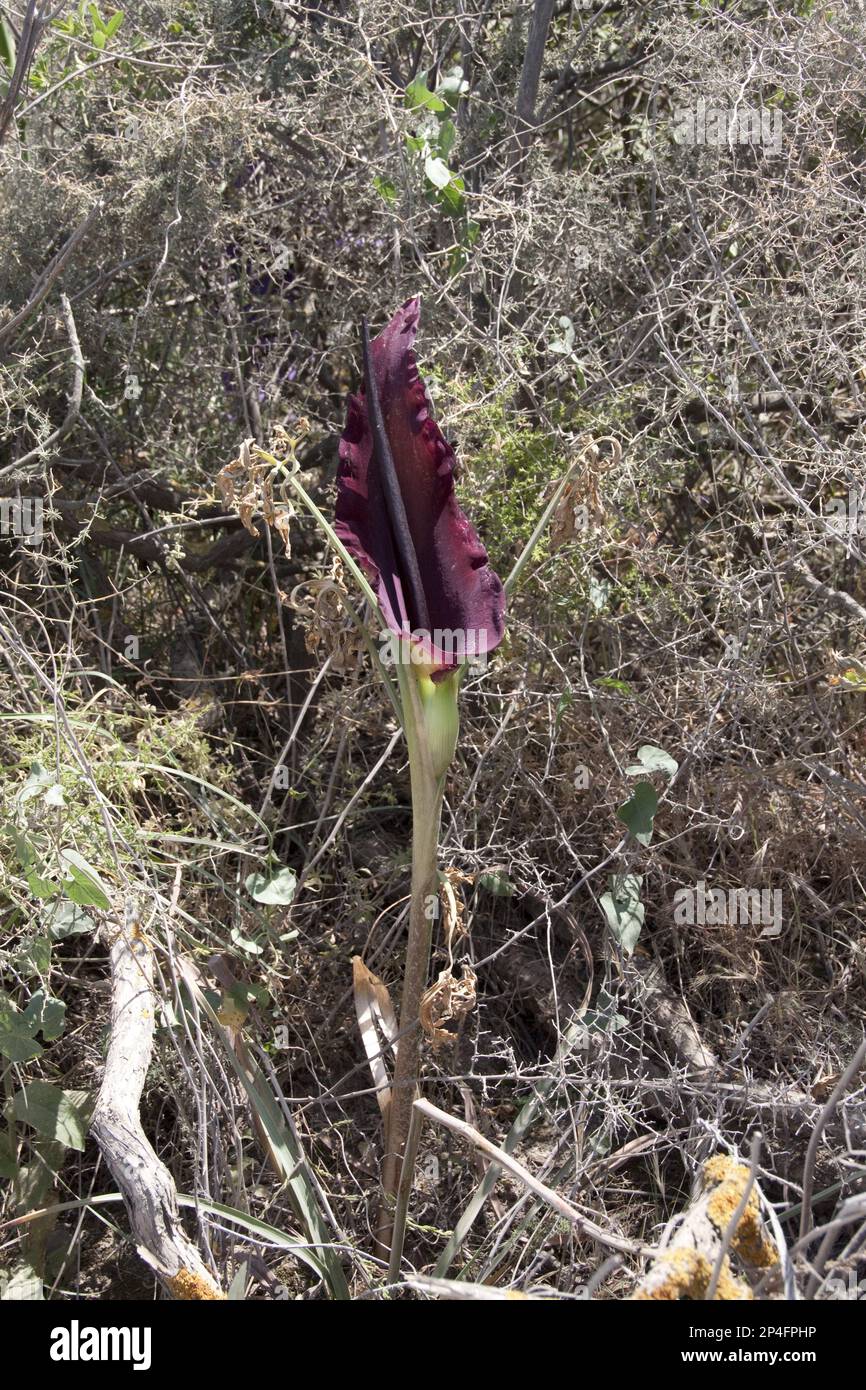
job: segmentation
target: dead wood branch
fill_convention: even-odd
[[[63,500],[54,497],[50,506],[58,515],[58,529],[64,535],[72,538],[86,537],[92,545],[109,549],[127,551],[141,561],[147,563],[159,563],[165,561],[170,549],[158,536],[142,536],[134,531],[109,525],[102,518],[93,514],[93,503]],[[185,551],[177,557],[177,565],[187,573],[203,573],[209,569],[223,567],[240,558],[255,547],[257,540],[242,529],[234,529],[201,552]]]
[[[187,1300],[217,1300],[225,1297],[181,1226],[175,1182],[146,1139],[139,1116],[139,1104],[151,1057],[157,1000],[153,988],[153,951],[140,926],[136,909],[127,905],[125,924],[114,934],[110,951],[112,982],[111,1038],[103,1077],[91,1128],[122,1194],[139,1255],[153,1269],[172,1298]]]
[[[670,1042],[680,1060],[696,1071],[706,1071],[717,1066],[717,1059],[703,1041],[684,1001],[676,998],[667,981],[661,964],[640,952],[636,952],[631,960],[640,977],[642,1001],[649,1019]]]
[[[546,44],[554,7],[554,0],[536,0],[531,16],[516,106],[515,128],[511,157],[512,168],[521,166],[527,154],[536,129],[536,105]]]
[[[0,143],[2,143],[13,122],[14,111],[24,82],[43,34],[58,11],[59,6],[52,12],[50,3],[43,3],[37,7],[36,0],[29,0],[17,46],[14,69],[3,100],[0,104]]]
[[[443,1126],[459,1136],[466,1139],[496,1164],[516,1177],[531,1191],[571,1224],[579,1234],[596,1241],[603,1246],[626,1253],[640,1252],[641,1247],[638,1243],[604,1230],[595,1222],[574,1207],[557,1193],[534,1177],[525,1166],[488,1140],[470,1125],[420,1098],[414,1102],[414,1110],[420,1116]]]
[[[749,1168],[723,1155],[716,1155],[704,1165],[701,1189],[669,1240],[663,1242],[649,1271],[642,1279],[632,1298],[638,1300],[669,1301],[700,1301],[709,1296],[722,1301],[752,1300],[751,1284],[734,1272],[727,1249],[731,1251],[746,1270],[773,1268],[778,1261],[777,1251],[763,1232],[757,1189],[747,1190],[752,1177]]]

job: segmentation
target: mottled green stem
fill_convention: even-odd
[[[410,766],[413,818],[413,848],[409,925],[397,1048],[383,1172],[384,1199],[377,1230],[377,1241],[383,1253],[390,1249],[393,1226],[393,1211],[400,1178],[401,1163],[411,1120],[411,1112],[416,1092],[421,1045],[420,1004],[428,985],[432,935],[438,900],[437,852],[445,776],[433,765],[426,729],[426,714],[415,672],[399,665],[398,674],[403,701]]]

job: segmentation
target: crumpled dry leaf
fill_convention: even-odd
[[[305,418],[300,418],[297,422],[297,433],[291,436],[282,424],[276,424],[272,426],[269,444],[270,451],[277,459],[290,465],[292,471],[298,471],[300,466],[296,456],[297,450],[301,441],[309,432],[310,428],[309,421]]]
[[[462,963],[462,980],[457,980],[448,968],[441,972],[436,983],[428,989],[421,1000],[420,1017],[422,1028],[435,1052],[456,1042],[456,1033],[444,1026],[449,1023],[458,1023],[475,1008],[477,977],[469,965]]]
[[[245,529],[254,537],[259,538],[260,532],[253,519],[256,513],[261,514],[266,523],[276,529],[284,543],[286,555],[291,556],[290,524],[295,512],[289,503],[283,502],[277,507],[274,502],[272,477],[273,465],[257,446],[255,439],[249,438],[242,441],[238,458],[229,463],[217,474],[215,482],[226,507],[235,509]],[[287,436],[282,430],[278,442],[284,456],[296,468],[294,453],[298,440]]]
[[[279,508],[275,513],[274,518],[272,523],[283,541],[285,549],[286,555],[290,556],[291,552],[290,539],[290,524],[293,514],[292,509],[286,505]]]
[[[609,440],[613,450],[610,457],[603,456],[597,444],[591,441],[584,445],[580,457],[580,466],[571,480],[566,484],[553,515],[550,526],[550,547],[554,551],[583,533],[603,525],[607,515],[605,504],[599,489],[599,478],[621,460],[621,449],[616,440]]]
[[[305,633],[305,646],[310,653],[317,653],[321,647],[331,658],[332,668],[345,673],[362,667],[363,638],[342,601],[347,594],[341,562],[336,556],[332,563],[331,574],[328,578],[304,581],[291,592],[290,605],[297,614]]]
[[[462,897],[455,891],[455,887],[463,883],[471,882],[472,877],[453,867],[449,867],[442,876],[440,882],[440,902],[442,910],[442,923],[443,941],[449,955],[449,966],[453,964],[453,947],[468,934],[464,918],[464,903]]]

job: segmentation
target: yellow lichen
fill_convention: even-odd
[[[740,1205],[749,1177],[749,1169],[725,1156],[718,1155],[708,1160],[704,1167],[705,1186],[716,1189],[710,1195],[707,1209],[709,1218],[723,1235]],[[757,1191],[753,1188],[731,1242],[731,1248],[745,1262],[755,1267],[766,1268],[777,1263],[778,1256],[775,1248],[766,1238],[762,1229]]]
[[[187,1301],[196,1300],[211,1300],[215,1301],[224,1300],[226,1296],[205,1276],[182,1268],[176,1275],[166,1277],[166,1282],[174,1298]]]
[[[752,1300],[754,1296],[750,1287],[743,1281],[735,1277],[732,1271],[729,1260],[726,1256],[723,1261],[714,1297],[715,1301],[745,1301]]]
[[[639,1290],[632,1296],[636,1300],[658,1300],[665,1301],[698,1300],[703,1297],[712,1274],[712,1267],[706,1257],[696,1251],[682,1249],[662,1254],[655,1263],[653,1270],[653,1286],[651,1290]]]
[[[679,1249],[663,1253],[656,1261],[646,1286],[631,1295],[634,1301],[701,1301],[705,1299],[713,1274],[713,1264],[706,1256],[695,1250]],[[744,1301],[753,1298],[751,1290],[733,1275],[727,1256],[723,1262],[714,1297],[718,1301]]]

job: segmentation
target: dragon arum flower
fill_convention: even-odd
[[[483,658],[501,642],[504,629],[504,590],[472,525],[461,511],[454,493],[455,456],[432,417],[431,402],[417,368],[413,349],[419,321],[419,299],[411,298],[397,312],[387,326],[371,343],[366,323],[362,326],[364,381],[362,390],[349,400],[348,419],[341,443],[334,533],[350,556],[366,573],[393,645],[396,636],[399,651],[396,664],[409,757],[413,815],[412,883],[400,1019],[400,1045],[395,1057],[392,1097],[388,1112],[383,1182],[384,1202],[377,1227],[377,1247],[391,1251],[391,1274],[400,1262],[400,1240],[392,1247],[391,1202],[396,1195],[418,1077],[422,1004],[427,987],[432,933],[431,901],[438,902],[437,845],[446,775],[458,737],[458,687],[465,660]]]
[[[419,321],[420,300],[409,298],[373,342],[363,324],[364,385],[359,395],[350,397],[347,424],[341,441],[335,532],[369,577],[386,623],[418,674],[437,684],[466,660],[482,658],[500,643],[504,629],[504,596],[502,583],[489,565],[487,553],[458,503],[454,491],[455,456],[432,416],[430,399],[417,367],[413,349]]]

